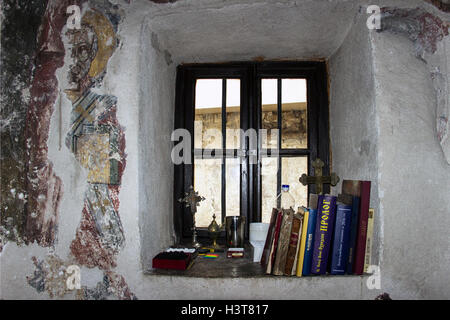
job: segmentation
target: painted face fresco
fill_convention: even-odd
[[[71,51],[71,56],[74,60],[74,64],[70,67],[69,76],[69,82],[77,86],[73,89],[81,89],[80,86],[88,80],[88,76],[92,61],[94,60],[98,50],[97,37],[92,28],[86,25],[82,25],[82,28],[78,30],[70,30],[68,33],[69,42],[72,46]]]

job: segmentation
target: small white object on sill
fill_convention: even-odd
[[[253,258],[253,262],[260,262],[262,255],[268,231],[269,225],[268,223],[251,223],[250,226],[250,243],[252,246]]]
[[[251,240],[250,243],[252,247],[253,257],[253,262],[260,262],[262,255],[264,249],[265,241],[259,241]]]

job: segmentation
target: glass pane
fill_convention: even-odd
[[[262,192],[261,199],[261,214],[262,222],[269,223],[270,221],[272,210],[276,206],[277,188],[277,179],[278,163],[278,159],[274,157],[266,157],[262,158],[261,179],[261,188]]]
[[[194,135],[194,147],[198,149],[202,148],[213,149],[221,149],[222,147],[222,95],[222,79],[200,79],[196,81],[195,96],[195,112]]]
[[[226,149],[238,149],[240,146],[240,103],[241,99],[240,94],[240,89],[241,83],[239,79],[227,79],[226,82],[227,86],[226,97],[226,113],[227,117],[226,122]]]
[[[307,148],[307,94],[306,79],[282,79],[282,148]]]
[[[274,130],[278,129],[278,123],[277,94],[277,79],[261,79],[262,111],[262,129],[267,129],[267,136],[262,135],[262,148],[278,148],[278,136]]]
[[[286,184],[290,186],[289,191],[295,200],[295,211],[299,206],[303,206],[307,207],[307,202],[308,192],[307,187],[302,185],[299,181],[299,177],[304,173],[308,173],[307,169],[308,165],[307,157],[282,157],[282,174],[281,183],[282,185]]]
[[[197,208],[196,219],[196,227],[208,227],[212,220],[212,215],[215,213],[220,222],[221,212],[221,195],[222,185],[221,181],[222,163],[222,159],[195,159],[194,168],[194,188],[199,194],[201,196],[205,197],[205,200],[200,202],[200,204]]]
[[[227,158],[226,161],[226,216],[239,216],[240,214],[240,162],[239,158]]]

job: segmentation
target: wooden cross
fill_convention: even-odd
[[[303,173],[299,180],[303,185],[307,185],[314,184],[316,185],[316,194],[323,194],[323,184],[329,184],[332,186],[336,186],[340,179],[333,171],[330,176],[322,176],[322,169],[324,165],[324,162],[318,158],[312,163],[314,170],[314,176],[308,176]]]
[[[195,192],[193,186],[190,186],[189,191],[188,193],[185,193],[185,197],[183,198],[178,199],[179,202],[186,203],[186,207],[190,207],[191,208],[191,212],[194,216],[197,210],[197,206],[199,206],[201,201],[205,200],[205,198],[201,196],[198,195],[198,192]]]

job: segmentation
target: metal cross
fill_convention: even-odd
[[[333,171],[330,176],[322,176],[322,169],[325,163],[321,159],[317,158],[312,164],[314,171],[315,176],[308,176],[303,173],[299,180],[304,186],[314,184],[316,185],[316,194],[323,194],[323,184],[329,184],[332,186],[336,186],[340,179]]]
[[[201,196],[198,195],[198,192],[195,192],[193,186],[190,186],[189,191],[190,192],[185,193],[185,197],[183,198],[178,199],[178,201],[182,203],[186,203],[186,207],[190,207],[191,208],[191,212],[194,216],[197,210],[197,206],[199,206],[201,201],[205,200],[205,198]]]
[[[193,220],[192,228],[193,234],[192,239],[192,243],[191,243],[194,248],[199,248],[202,246],[197,240],[196,225],[195,218],[195,214],[199,205],[201,201],[205,200],[205,198],[201,196],[198,195],[198,192],[195,192],[193,186],[191,185],[188,193],[185,193],[185,197],[183,198],[178,199],[178,201],[182,203],[186,203],[186,207],[190,207]]]

